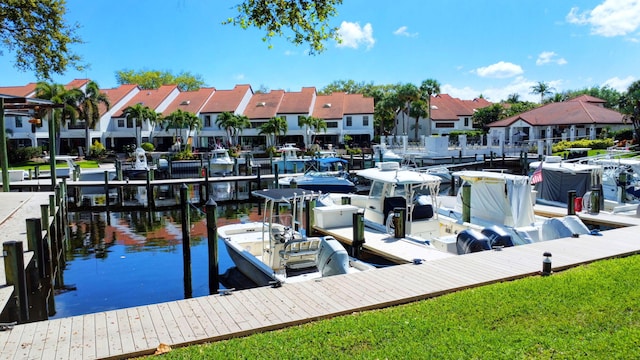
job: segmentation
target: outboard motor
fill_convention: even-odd
[[[458,233],[456,243],[457,250],[459,255],[482,251],[487,250],[491,250],[490,241],[484,234],[475,230],[471,229],[467,229]]]
[[[325,237],[321,244],[317,260],[317,268],[323,277],[342,274],[347,274],[349,267],[349,256],[345,248],[333,237]]]
[[[513,241],[511,235],[507,233],[504,229],[499,227],[493,224],[492,226],[482,229],[481,233],[487,237],[489,241],[491,248],[496,247],[510,247],[514,246]]]

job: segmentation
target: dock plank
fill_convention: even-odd
[[[7,333],[0,333],[0,344],[3,358],[52,358],[63,359],[116,357],[121,358],[152,352],[160,342],[173,346],[225,339],[359,311],[407,303],[485,284],[540,274],[544,251],[551,251],[553,271],[603,259],[640,253],[640,241],[636,236],[639,226],[607,230],[600,236],[587,235],[502,249],[424,261],[420,265],[406,264],[357,273],[324,278],[318,281],[287,283],[277,289],[268,287],[237,291],[225,296],[215,295],[75,317],[52,320],[47,322],[18,325]]]

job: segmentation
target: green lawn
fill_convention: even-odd
[[[45,170],[50,167],[49,163],[32,161],[28,161],[20,164],[16,164],[9,167],[10,170],[24,170],[28,171],[30,170],[34,170],[37,165],[40,169]],[[94,160],[82,160],[74,162],[82,168],[99,168],[99,163]],[[56,168],[67,168],[68,164],[64,161],[56,161]]]
[[[640,359],[640,255],[598,262],[545,277],[534,277],[476,288],[406,305],[354,314],[261,334],[203,345],[175,349],[161,357],[165,359],[449,359]]]

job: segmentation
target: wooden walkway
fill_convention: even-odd
[[[374,309],[416,301],[467,288],[539,274],[542,267],[542,254],[547,251],[552,252],[553,270],[557,271],[597,260],[640,253],[640,240],[637,236],[638,226],[631,226],[603,232],[601,236],[586,235],[508,248],[498,251],[488,251],[428,261],[418,265],[408,264],[313,281],[283,285],[279,288],[259,288],[234,292],[229,295],[215,295],[33,323],[15,326],[12,330],[0,332],[0,359],[70,359],[125,358],[153,353],[161,342],[174,347],[221,340],[285,327],[359,311]]]

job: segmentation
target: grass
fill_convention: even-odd
[[[232,358],[255,359],[400,359],[571,359],[578,358],[601,359],[628,359],[640,357],[640,282],[640,255],[597,262],[545,277],[534,277],[476,288],[406,305],[348,315],[271,332],[207,344],[175,349],[163,355],[163,359],[225,359]]]
[[[39,166],[41,170],[45,170],[50,167],[49,163],[41,161],[29,161],[22,163],[18,164],[14,164],[8,168],[11,170],[24,170],[28,171],[31,170],[35,170],[35,166]],[[99,163],[94,160],[80,160],[74,162],[82,168],[99,168]],[[67,168],[68,166],[65,161],[57,161],[56,164],[56,168]]]

